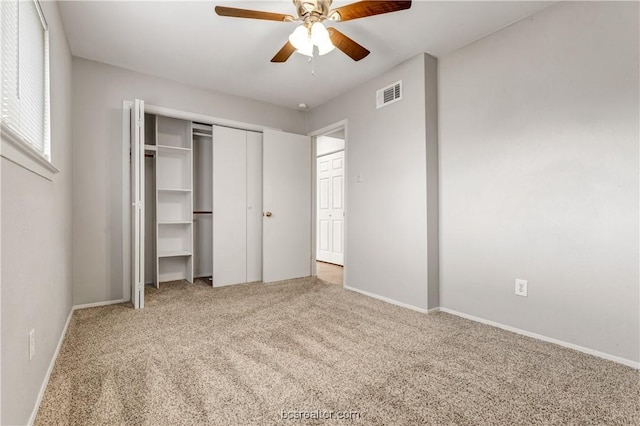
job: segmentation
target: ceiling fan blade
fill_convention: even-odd
[[[354,61],[358,61],[362,59],[368,55],[371,52],[353,40],[334,28],[330,27],[331,28],[327,28],[333,45],[353,59]]]
[[[374,15],[389,13],[409,9],[411,6],[412,1],[360,1],[340,7],[339,7],[330,11],[329,18],[335,21],[346,21]]]
[[[290,56],[295,52],[296,48],[288,41],[287,42],[276,54],[271,60],[271,62],[277,63],[281,63],[287,61]]]
[[[216,6],[215,11],[219,16],[243,18],[279,21],[283,21],[287,22],[295,20],[293,16],[285,14],[276,13],[252,10],[243,9],[220,6]]]

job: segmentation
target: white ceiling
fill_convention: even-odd
[[[274,1],[204,1],[196,2],[66,1],[59,4],[66,32],[73,55],[122,67],[192,85],[294,108],[304,102],[312,109],[422,51],[440,57],[537,12],[554,2],[488,1],[463,2],[455,1],[414,1],[410,10],[334,24],[336,28],[370,50],[372,54],[357,63],[338,50],[314,59],[315,76],[307,57],[295,53],[285,64],[274,64],[269,61],[286,41],[288,36],[297,24],[268,21],[220,17],[212,9],[217,5],[295,14],[294,6],[290,0]],[[334,8],[353,1],[334,1]]]

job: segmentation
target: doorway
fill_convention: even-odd
[[[345,128],[343,126],[316,137],[316,242],[316,274],[319,278],[332,284],[343,285],[345,234]]]

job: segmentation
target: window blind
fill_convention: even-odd
[[[1,119],[3,124],[48,159],[50,159],[49,126],[48,35],[46,29],[46,24],[38,3],[33,1],[2,0],[1,7],[2,41],[1,39],[2,83]]]

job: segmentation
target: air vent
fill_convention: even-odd
[[[377,91],[376,97],[377,109],[382,107],[398,101],[402,99],[402,80]]]

